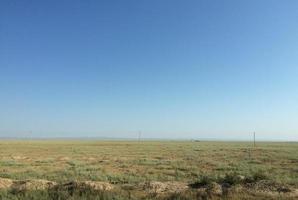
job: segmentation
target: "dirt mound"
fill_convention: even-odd
[[[115,188],[114,187],[112,184],[106,182],[92,181],[83,181],[79,182],[75,181],[73,181],[62,185],[62,187],[63,187],[68,190],[77,190],[75,189],[83,190],[88,189],[98,191],[109,191]]]
[[[55,182],[44,180],[25,180],[23,181],[13,181],[13,184],[9,187],[13,190],[19,191],[32,190],[43,190],[50,189],[57,185],[57,183]]]
[[[13,183],[13,180],[5,178],[0,178],[0,189],[7,189],[11,187]]]
[[[59,188],[61,187],[68,190],[82,189],[80,190],[88,189],[98,191],[109,191],[115,188],[112,184],[106,182],[90,181],[79,181],[81,182],[75,181],[71,182],[60,185],[59,183],[59,186],[56,182],[45,180],[34,180],[36,179],[28,180],[13,180],[5,178],[0,178],[0,189],[9,189],[17,191],[39,190],[46,190],[54,188]]]
[[[186,183],[178,182],[162,182],[153,181],[149,182],[146,182],[141,184],[142,189],[147,191],[150,193],[157,193],[155,194],[164,193],[178,193],[186,190],[189,188],[187,184]]]
[[[276,183],[265,180],[264,180],[253,183],[249,183],[245,185],[246,188],[261,192],[272,192],[285,193],[292,192],[294,189],[287,185],[283,184]]]
[[[251,183],[245,184],[244,188],[249,192],[252,193],[257,194],[261,194],[269,196],[274,197],[274,198],[279,197],[282,195],[283,197],[296,198],[298,197],[298,189],[292,186],[291,186],[284,184],[277,183],[271,182],[267,180],[263,180],[255,183]]]
[[[298,198],[298,189],[294,189],[289,195],[291,197],[293,197]]]
[[[207,186],[206,191],[207,193],[211,195],[218,195],[218,196],[222,195],[223,191],[222,186],[219,184],[215,182],[212,182]]]
[[[198,195],[205,196],[220,197],[224,195],[233,194],[261,194],[259,195],[272,198],[276,198],[282,195],[282,197],[297,198],[298,196],[298,191],[297,187],[266,181],[261,181],[253,183],[240,184],[232,185],[223,183],[221,184],[214,182],[208,184],[200,187],[191,189],[191,188],[187,183],[181,182],[171,182],[169,181],[165,182],[151,181],[138,184],[134,184],[114,185],[108,182],[92,181],[73,181],[71,182],[58,184],[55,182],[44,180],[13,180],[5,178],[0,178],[0,189],[6,190],[19,191],[42,190],[66,190],[70,193],[76,191],[110,191],[116,189],[129,190],[133,190],[136,192],[147,193],[151,195],[163,196],[166,195],[173,195],[195,191]]]
[[[82,182],[80,183],[81,185],[89,187],[94,190],[98,190],[109,191],[113,189],[115,187],[112,184],[105,182],[88,181],[87,181]]]

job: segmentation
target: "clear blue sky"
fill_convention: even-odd
[[[1,0],[0,5],[0,136],[23,137],[82,137],[86,136],[109,137],[136,137],[139,129],[146,138],[207,138],[230,139],[250,139],[252,131],[257,131],[257,138],[271,140],[298,140],[298,0],[249,0],[245,1],[199,0],[176,1],[172,0],[129,0],[83,1],[70,0],[44,1],[34,0],[29,1]]]

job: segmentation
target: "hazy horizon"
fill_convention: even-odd
[[[243,133],[241,138],[237,133],[222,135],[221,133],[213,134],[206,134],[202,133],[198,134],[191,134],[183,132],[180,132],[173,135],[173,133],[163,134],[158,134],[143,132],[139,135],[140,132],[132,132],[124,134],[120,132],[116,133],[93,133],[93,134],[89,132],[72,134],[73,133],[45,133],[39,132],[35,133],[31,132],[25,133],[27,132],[21,132],[13,134],[8,134],[0,137],[0,139],[46,139],[76,139],[74,140],[81,139],[86,140],[90,139],[101,140],[191,140],[214,141],[253,141],[253,132],[247,133]],[[275,142],[273,141],[280,142],[288,142],[292,141],[294,142],[298,142],[297,138],[289,138],[282,136],[278,137],[270,138],[269,134],[262,134],[256,133],[256,141],[263,142],[269,141]],[[200,137],[195,135],[202,135]]]
[[[285,1],[231,1],[193,1],[138,1],[134,0],[122,1],[23,1],[0,1],[0,137],[43,137],[47,138],[64,137],[91,137],[136,138],[140,130],[144,138],[192,139],[201,138],[216,138],[222,140],[250,140],[253,132],[257,132],[257,139],[264,140],[298,141],[298,23],[298,1],[291,0]]]

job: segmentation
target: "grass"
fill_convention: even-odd
[[[172,141],[84,141],[32,140],[12,141],[14,140],[4,140],[0,142],[0,177],[15,179],[45,179],[58,182],[74,180],[81,180],[106,181],[117,184],[134,184],[146,181],[178,181],[196,184],[206,184],[214,180],[218,182],[223,181],[233,184],[239,182],[239,175],[244,176],[246,182],[266,179],[278,182],[298,186],[298,143],[294,143],[268,142],[258,143],[256,148],[253,148],[251,143],[245,142],[214,142]]]
[[[51,190],[49,191],[28,191],[19,193],[15,193],[10,191],[0,191],[0,199],[19,200],[88,200],[86,199],[91,200],[89,199],[96,200],[124,200],[124,195],[126,200],[127,195],[120,194],[109,192],[105,192],[83,191],[75,191],[71,193],[71,192],[64,190]]]

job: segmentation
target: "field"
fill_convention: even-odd
[[[61,185],[68,183],[82,183],[90,181],[110,184],[114,188],[106,194],[102,191],[96,195],[99,199],[108,199],[113,195],[112,199],[141,199],[159,198],[176,199],[209,198],[220,198],[224,196],[225,190],[212,194],[208,193],[208,186],[214,184],[228,185],[228,189],[241,185],[245,190],[254,192],[231,192],[225,195],[235,195],[235,199],[244,194],[247,199],[258,197],[263,198],[295,198],[298,186],[298,143],[259,142],[255,148],[251,142],[217,142],[195,141],[107,141],[49,140],[1,140],[0,145],[0,177],[4,180],[43,180],[52,181]],[[2,198],[23,198],[27,195],[29,200],[34,198],[31,196],[44,191],[25,191],[19,193],[2,191]],[[66,197],[75,199],[78,194],[78,199],[83,199],[82,194],[73,193]],[[269,189],[264,188],[262,193],[259,186],[267,185]],[[54,198],[49,195],[39,194],[47,199]],[[84,198],[89,199],[86,193]],[[206,188],[205,194],[202,188]],[[162,192],[158,190],[164,188]]]

